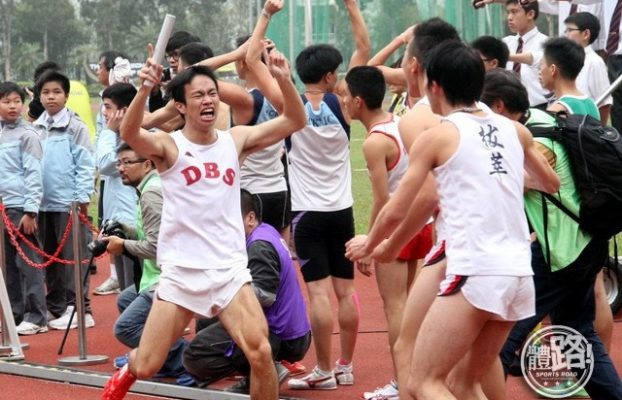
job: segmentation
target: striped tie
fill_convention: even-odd
[[[518,54],[522,53],[523,47],[523,42],[524,44],[522,37],[519,37],[518,40],[518,45],[516,50],[516,54]],[[518,62],[514,62],[513,66],[513,70],[516,74],[520,75],[521,65],[522,64]]]
[[[606,45],[606,50],[609,55],[613,55],[618,48],[620,36],[620,25],[622,18],[622,0],[618,0],[612,15],[611,20],[608,37]]]

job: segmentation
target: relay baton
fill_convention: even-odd
[[[163,61],[166,46],[169,39],[171,35],[176,18],[175,16],[170,14],[166,14],[165,18],[160,31],[154,51],[152,58],[157,64],[161,64]],[[143,84],[149,87],[153,86],[152,82],[146,80]]]

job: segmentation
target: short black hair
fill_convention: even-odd
[[[485,69],[480,57],[476,54],[474,50],[457,40],[450,40],[440,44],[430,51],[425,58],[425,68],[429,86],[435,81],[443,90],[447,101],[450,105],[471,104],[479,99],[482,91],[485,73]]]
[[[492,36],[480,36],[471,43],[471,47],[478,51],[484,58],[491,60],[496,59],[498,62],[498,68],[505,68],[509,58],[509,50],[507,45],[501,40]]]
[[[368,109],[373,110],[381,108],[384,98],[386,90],[386,85],[384,77],[382,73],[377,67],[371,66],[358,66],[351,69],[346,75],[345,80],[351,95],[360,97],[364,102]]]
[[[114,68],[116,58],[119,57],[126,59],[128,59],[128,56],[123,53],[119,51],[113,50],[106,50],[108,51],[103,51],[99,56],[99,60],[104,59],[104,67],[105,65],[107,71],[109,71]]]
[[[43,73],[49,70],[58,71],[62,71],[62,69],[56,62],[47,60],[37,65],[34,71],[33,77],[35,82],[36,82]]]
[[[565,37],[547,39],[543,46],[544,50],[544,58],[548,64],[554,64],[560,69],[560,74],[564,79],[571,80],[575,80],[583,67],[585,58],[585,51],[579,44]]]
[[[179,50],[179,56],[185,65],[189,66],[197,63],[203,60],[210,58],[214,56],[212,49],[208,46],[202,43],[198,42],[192,42],[182,46]]]
[[[165,52],[168,53],[178,50],[185,45],[189,43],[197,42],[201,42],[200,38],[186,31],[175,31],[170,37],[165,48]]]
[[[410,43],[407,50],[408,56],[415,57],[423,64],[426,53],[441,43],[447,40],[460,40],[459,35],[455,27],[438,17],[434,17],[416,25],[414,32],[414,38]]]
[[[65,94],[69,96],[70,90],[70,81],[65,75],[58,71],[48,70],[40,76],[35,85],[35,92],[40,94],[42,88],[46,83],[51,82],[58,82],[61,86]]]
[[[575,24],[580,31],[589,30],[590,34],[589,44],[591,44],[598,38],[600,33],[601,27],[600,23],[597,17],[590,13],[586,12],[578,12],[568,16],[564,21],[564,23],[569,24]]]
[[[145,158],[138,154],[127,142],[121,141],[120,145],[118,146],[116,150],[116,154],[118,155],[124,151],[131,151],[135,152],[140,159],[144,159],[146,161],[150,161],[152,168],[156,168],[155,164],[152,159]]]
[[[245,189],[241,189],[241,207],[242,217],[246,216],[250,212],[254,212],[257,220],[261,223],[261,218],[260,209],[257,197]]]
[[[136,88],[132,84],[128,83],[116,83],[111,85],[104,90],[101,95],[102,99],[109,98],[118,108],[128,107],[135,96],[137,92]]]
[[[534,11],[534,20],[538,19],[539,13],[539,5],[538,1],[534,1],[512,0],[506,0],[506,6],[510,4],[516,4],[520,6],[524,10],[526,14],[530,11]]]
[[[296,58],[296,71],[302,82],[306,84],[318,83],[328,72],[335,72],[343,60],[341,53],[334,46],[327,44],[316,44],[304,48]]]
[[[129,144],[125,142],[121,142],[116,151],[117,155],[118,154],[124,151],[135,151]]]
[[[14,82],[8,81],[0,83],[0,99],[6,97],[12,93],[17,93],[20,97],[23,104],[26,94],[22,88]]]
[[[191,82],[195,77],[201,75],[206,76],[213,80],[218,90],[218,81],[215,73],[208,66],[193,65],[176,75],[167,86],[166,92],[174,101],[186,104],[185,93],[185,86]]]
[[[491,108],[494,102],[499,100],[503,102],[506,109],[513,113],[519,112],[524,113],[527,111],[530,105],[527,91],[517,75],[512,71],[497,68],[486,72],[482,94],[480,100]]]
[[[250,34],[247,34],[239,36],[235,39],[235,44],[236,48],[238,48],[248,41],[251,37],[251,35]]]

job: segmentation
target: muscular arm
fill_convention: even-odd
[[[254,126],[237,126],[232,129],[234,139],[238,148],[238,153],[242,161],[247,155],[264,148],[283,139],[295,132],[303,128],[306,124],[306,114],[300,97],[291,79],[289,66],[281,53],[275,50],[269,56],[269,65],[271,73],[277,81],[284,97],[284,104],[283,113],[276,118]]]
[[[369,229],[370,231],[379,212],[389,199],[389,195],[388,172],[386,164],[386,153],[387,142],[391,140],[380,134],[371,134],[363,144],[363,151],[371,183],[372,189],[373,203],[370,215]]]
[[[154,85],[159,84],[163,66],[153,63],[153,59],[149,58],[139,74],[141,85],[127,110],[120,126],[120,132],[121,138],[139,154],[154,161],[159,168],[163,169],[167,169],[177,157],[176,148],[168,134],[161,132],[149,132],[141,127],[144,113],[145,105],[150,93],[150,87],[144,84],[145,81],[149,81]],[[166,149],[167,144],[171,150],[168,155]],[[152,52],[151,46],[149,51]]]
[[[371,47],[370,39],[366,25],[356,0],[343,0],[345,4],[348,13],[352,31],[355,48],[348,65],[348,71],[354,67],[364,65],[366,65],[370,55]],[[335,88],[335,92],[340,95],[345,94],[345,80],[340,80]],[[344,109],[342,105],[342,110]]]
[[[269,20],[264,13],[270,16],[272,16],[283,8],[283,0],[267,0],[263,9],[263,13],[259,15],[257,23],[250,39],[249,46],[246,56],[246,63],[249,70],[256,78],[257,86],[259,90],[279,113],[283,110],[283,96],[276,81],[272,77],[267,67],[261,60],[261,56],[264,50],[264,46],[262,41],[265,36],[269,24]]]
[[[413,36],[414,25],[396,37],[370,59],[366,65],[376,66],[382,71],[386,84],[401,85],[405,86],[407,84],[405,76],[402,68],[393,68],[384,66],[385,63],[392,54],[404,45],[407,45]]]

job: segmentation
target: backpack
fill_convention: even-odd
[[[573,178],[580,197],[580,208],[578,216],[572,213],[556,198],[548,194],[543,194],[548,200],[567,214],[578,223],[581,229],[595,236],[608,238],[622,231],[622,139],[620,133],[613,127],[605,126],[598,120],[588,115],[569,114],[561,112],[553,115],[557,121],[554,127],[535,124],[526,124],[534,137],[546,137],[561,143],[568,154]]]

